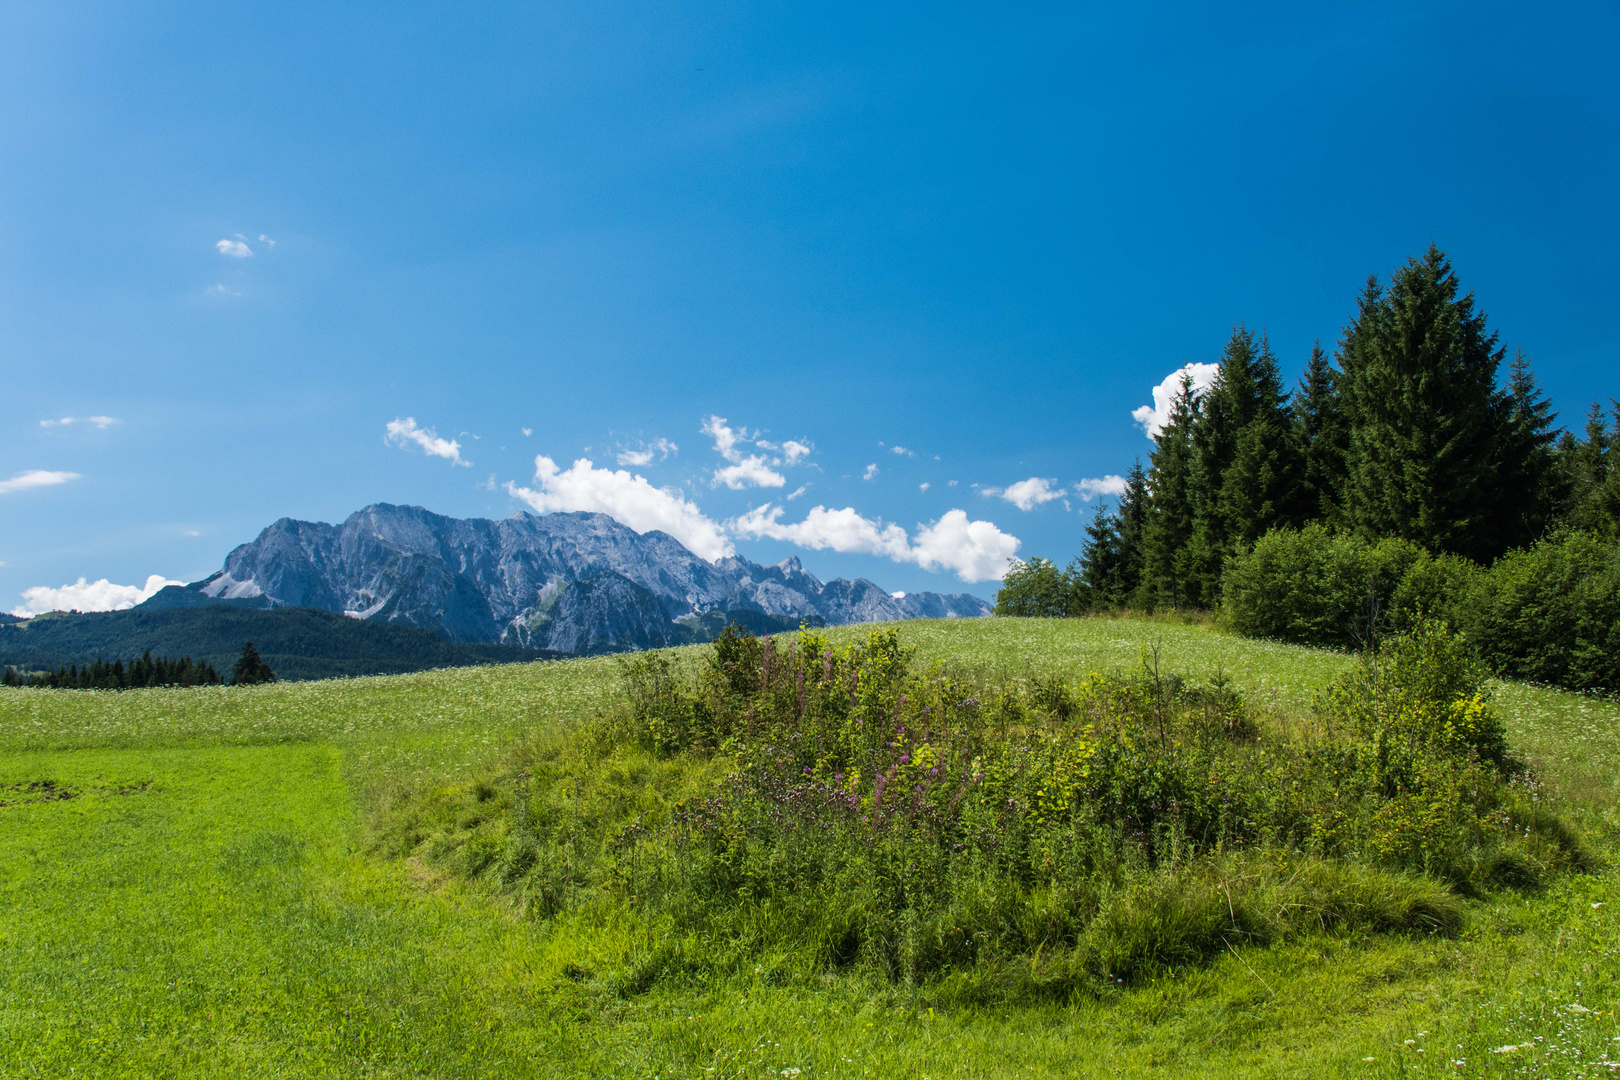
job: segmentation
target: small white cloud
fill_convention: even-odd
[[[795,465],[813,452],[813,445],[791,439],[785,441],[780,445],[783,457],[783,463],[789,466]]]
[[[900,445],[895,445],[891,448],[891,452],[899,456],[913,457],[916,456],[916,452]]]
[[[866,468],[862,476],[862,480],[869,481],[874,479],[880,471],[876,463],[870,463]]]
[[[479,490],[492,491],[496,490],[497,486],[496,474],[492,472],[488,476],[486,480],[475,485],[475,488]]]
[[[714,449],[730,464],[714,471],[711,483],[715,486],[722,484],[734,490],[741,490],[750,486],[767,487],[783,487],[787,478],[771,468],[763,455],[744,455],[738,447],[740,441],[753,441],[758,432],[751,436],[746,427],[732,429],[725,419],[711,414],[704,422],[701,431],[713,439]]]
[[[524,427],[520,429],[523,436],[527,437],[532,436],[533,432],[532,428]]]
[[[258,240],[270,247],[276,246],[277,241],[262,233],[258,235]]]
[[[906,591],[895,591],[890,594],[892,598],[899,599],[903,599],[906,595]]]
[[[433,429],[419,427],[413,417],[393,419],[386,426],[385,442],[404,449],[414,445],[420,448],[426,455],[443,458],[450,461],[453,465],[470,466],[471,462],[462,459],[459,442],[439,437]]]
[[[806,484],[796,489],[794,492],[786,496],[786,501],[792,501],[803,495],[807,490],[810,485]]]
[[[76,424],[89,424],[101,429],[117,424],[120,420],[107,416],[73,417],[69,416],[56,419],[46,419],[39,422],[41,427],[48,428],[70,426]]]
[[[1191,375],[1194,395],[1199,397],[1212,386],[1220,370],[1219,364],[1201,363],[1190,363],[1166,376],[1152,391],[1153,405],[1139,407],[1131,412],[1133,420],[1144,429],[1149,438],[1156,439],[1168,422],[1175,397],[1180,391],[1184,373]]]
[[[948,486],[953,487],[958,486],[958,481],[953,479],[953,480],[948,481]]]
[[[643,477],[621,470],[597,469],[589,459],[577,459],[567,471],[560,470],[552,459],[543,455],[535,458],[537,490],[506,484],[508,493],[530,505],[537,513],[578,511],[604,513],[639,533],[658,529],[669,534],[699,556],[711,562],[733,554],[735,549],[720,527],[674,488],[656,488]]]
[[[26,589],[21,594],[25,604],[13,610],[12,614],[26,618],[57,610],[98,611],[126,610],[147,599],[168,585],[183,585],[184,582],[166,579],[159,575],[150,575],[143,586],[113,584],[106,578],[91,583],[81,576],[76,583],[54,588],[43,585]]]
[[[1127,488],[1127,481],[1121,476],[1109,474],[1099,478],[1084,478],[1075,485],[1075,492],[1079,497],[1088,502],[1097,496],[1116,496],[1123,495]]]
[[[228,288],[222,284],[216,283],[205,290],[206,295],[224,297],[240,297],[243,293]]]
[[[716,486],[723,484],[733,490],[741,490],[750,486],[765,487],[785,487],[786,477],[769,467],[762,455],[749,455],[731,465],[715,470],[711,483]]]
[[[620,465],[640,467],[650,464],[656,459],[663,460],[678,454],[678,446],[666,438],[660,438],[648,443],[644,442],[637,447],[621,446],[617,456],[617,460]]]
[[[1009,485],[1005,488],[987,487],[981,490],[981,494],[988,497],[1000,497],[1026,512],[1041,504],[1060,498],[1063,493],[1062,489],[1054,487],[1054,482],[1041,477],[1032,477]]]
[[[200,537],[201,533],[199,530],[190,529],[188,530],[182,530],[181,535],[190,538]]]
[[[15,475],[8,480],[0,481],[0,495],[37,488],[63,484],[78,478],[81,474],[65,471],[29,470]]]
[[[929,482],[923,482],[919,484],[919,492],[927,492],[931,486]]]
[[[253,252],[246,243],[239,240],[221,239],[214,246],[221,254],[235,258],[246,258],[252,256]]]
[[[784,509],[766,504],[747,513],[730,523],[731,531],[740,536],[780,540],[813,550],[829,549],[842,553],[857,553],[883,555],[898,561],[909,561],[910,550],[906,532],[900,526],[866,518],[850,507],[830,511],[820,505],[813,507],[802,522],[785,524],[780,521]]]
[[[1004,533],[990,521],[969,519],[965,511],[953,508],[933,524],[919,531],[914,546],[915,562],[924,569],[946,569],[954,572],[962,580],[969,583],[1002,579],[1021,542],[1014,536]]]
[[[728,523],[731,530],[737,536],[776,539],[811,549],[884,556],[901,563],[913,563],[929,570],[948,569],[965,581],[1001,580],[1021,541],[1001,531],[991,521],[970,521],[964,510],[951,510],[932,525],[920,527],[913,543],[902,527],[862,516],[851,507],[831,511],[820,505],[812,508],[801,523],[782,523],[783,508],[765,504]]]

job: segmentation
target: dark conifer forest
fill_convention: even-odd
[[[1558,655],[1530,665],[1538,678],[1591,690],[1620,686],[1617,655],[1620,651],[1620,552],[1620,404],[1592,402],[1578,431],[1563,429],[1524,352],[1510,358],[1473,294],[1465,291],[1445,254],[1433,246],[1382,281],[1369,278],[1331,355],[1318,344],[1290,389],[1266,336],[1240,324],[1225,344],[1214,384],[1200,394],[1187,375],[1145,468],[1138,462],[1117,505],[1088,524],[1081,553],[1064,570],[1039,557],[1014,566],[996,600],[1000,614],[1062,616],[1112,609],[1147,611],[1217,610],[1239,631],[1307,643],[1349,645],[1422,616],[1442,618],[1472,637],[1500,669],[1526,674],[1523,658],[1559,638]]]

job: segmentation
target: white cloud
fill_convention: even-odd
[[[741,490],[749,486],[768,487],[785,487],[786,476],[770,468],[762,456],[750,455],[742,458],[734,464],[715,470],[712,485],[724,484],[733,490]]]
[[[527,437],[532,436],[533,432],[532,428],[524,427],[520,429],[523,436]]]
[[[919,491],[924,492],[928,491],[931,486],[929,482],[923,482],[919,484]]]
[[[393,419],[386,426],[385,442],[405,449],[414,443],[427,455],[447,459],[454,465],[470,466],[471,462],[462,459],[459,442],[439,437],[433,429],[419,427],[413,417]]]
[[[803,495],[807,490],[810,485],[806,484],[796,489],[794,492],[786,496],[786,501],[792,501]]]
[[[647,465],[656,459],[663,460],[678,453],[678,446],[666,438],[659,438],[649,443],[643,442],[639,448],[621,447],[616,459],[620,465],[639,467]]]
[[[0,494],[4,494],[36,488],[63,484],[80,477],[78,473],[62,471],[30,470],[15,475],[8,480],[0,481]]]
[[[891,452],[897,455],[902,456],[913,457],[917,455],[914,451],[899,445],[891,446]]]
[[[183,585],[184,582],[166,579],[159,575],[150,575],[143,586],[113,584],[105,578],[91,583],[81,576],[76,583],[55,588],[44,586],[33,587],[22,591],[24,605],[13,610],[12,614],[22,617],[30,617],[54,610],[107,611],[128,609],[147,599],[168,585]]]
[[[674,489],[657,489],[644,478],[622,470],[596,469],[588,458],[577,459],[567,471],[560,470],[552,459],[541,454],[535,460],[539,491],[507,483],[508,493],[530,505],[537,513],[580,511],[605,513],[638,532],[661,530],[674,537],[700,557],[712,561],[734,554],[734,547],[720,527]]]
[[[1204,363],[1190,363],[1166,376],[1152,391],[1153,406],[1142,406],[1132,411],[1132,419],[1142,427],[1148,436],[1155,439],[1168,422],[1175,397],[1179,393],[1184,373],[1191,375],[1194,395],[1199,397],[1212,386],[1220,369],[1218,364]]]
[[[250,257],[253,253],[246,243],[238,240],[220,239],[214,246],[220,253],[233,258],[243,258]]]
[[[258,240],[270,247],[276,246],[277,241],[262,233],[258,235]]]
[[[813,452],[813,446],[796,440],[786,440],[781,445],[784,465],[793,466]]]
[[[204,291],[209,295],[214,296],[220,296],[239,297],[243,294],[238,291],[232,290],[221,284],[216,283]]]
[[[851,507],[830,511],[820,505],[813,507],[802,522],[791,524],[780,523],[783,508],[765,504],[743,515],[731,523],[732,532],[741,536],[780,540],[814,550],[830,549],[842,553],[882,554],[900,562],[910,561],[910,548],[905,530],[899,526],[865,518]]]
[[[100,429],[104,429],[120,422],[115,418],[107,416],[73,417],[69,416],[56,419],[46,419],[39,422],[41,427],[47,428],[69,426],[80,423],[93,425]]]
[[[919,530],[913,547],[914,561],[925,570],[944,569],[953,571],[961,580],[971,583],[990,580],[1001,580],[1020,545],[1019,539],[1003,532],[990,521],[969,519],[965,511],[953,508],[933,524]]]
[[[878,475],[879,469],[876,463],[871,463],[866,468],[861,478],[866,481],[871,481]]]
[[[1084,478],[1075,485],[1075,494],[1087,501],[1099,496],[1118,496],[1124,494],[1127,487],[1127,481],[1121,476],[1109,474],[1099,478]]]
[[[989,487],[982,489],[981,494],[988,497],[1000,497],[1024,511],[1029,511],[1037,506],[1062,497],[1063,489],[1053,487],[1054,482],[1041,477],[1032,477],[1013,483],[1005,488]]]
[[[715,470],[711,483],[716,486],[722,484],[734,490],[741,490],[749,486],[770,487],[783,487],[787,478],[774,470],[763,455],[745,455],[738,448],[738,442],[756,439],[758,432],[751,435],[745,427],[732,429],[725,419],[711,414],[704,422],[701,431],[714,440],[714,448],[729,465]]]
[[[900,526],[866,518],[850,507],[831,511],[820,505],[812,508],[801,523],[782,523],[783,508],[765,504],[729,523],[734,535],[781,540],[810,549],[885,556],[900,563],[914,563],[927,570],[948,569],[968,583],[1002,578],[1021,541],[1000,531],[993,523],[980,520],[970,521],[964,510],[951,510],[932,525],[920,527],[914,543]]]

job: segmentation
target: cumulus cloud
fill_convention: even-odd
[[[105,578],[90,583],[82,576],[75,583],[55,588],[44,586],[33,587],[22,591],[23,605],[13,610],[11,614],[26,618],[56,610],[101,611],[126,610],[147,599],[168,585],[183,585],[184,582],[166,579],[159,575],[149,575],[144,586],[114,584]]]
[[[1075,485],[1075,493],[1086,502],[1098,496],[1116,496],[1123,495],[1127,488],[1127,480],[1119,475],[1109,474],[1099,478],[1084,478]]]
[[[678,446],[666,438],[659,438],[651,442],[643,442],[637,447],[621,446],[617,455],[617,462],[621,465],[640,467],[647,465],[656,459],[663,460],[678,453]]]
[[[916,452],[900,445],[891,446],[891,452],[899,456],[913,457],[916,456]]]
[[[766,503],[731,522],[731,531],[740,536],[780,540],[814,550],[830,549],[838,552],[884,555],[899,561],[909,561],[909,544],[906,532],[900,526],[866,518],[850,507],[830,511],[821,505],[813,507],[802,522],[784,524],[780,520],[784,510]]]
[[[553,460],[543,455],[535,458],[537,490],[507,483],[506,490],[539,513],[580,511],[604,513],[640,533],[658,529],[673,536],[694,553],[711,562],[734,554],[734,547],[719,524],[706,517],[697,506],[686,500],[678,490],[656,488],[644,478],[624,470],[597,469],[589,459],[578,458],[568,470],[560,470]]]
[[[789,466],[795,465],[808,456],[814,450],[812,445],[792,439],[784,441],[781,445],[783,463]]]
[[[46,428],[70,426],[76,424],[90,424],[100,429],[104,429],[120,422],[115,418],[104,416],[78,417],[69,416],[56,419],[46,419],[39,422],[40,426]]]
[[[239,240],[221,239],[213,245],[221,254],[235,258],[246,258],[252,256],[253,252],[246,243]]]
[[[914,561],[925,570],[944,569],[952,571],[962,580],[969,583],[1002,579],[1020,544],[1019,539],[1002,531],[990,521],[969,519],[965,511],[953,508],[931,525],[920,529],[913,546]]]
[[[471,462],[462,459],[459,442],[442,438],[432,429],[419,427],[413,417],[395,418],[386,425],[385,442],[401,448],[408,448],[413,445],[419,447],[426,455],[448,459],[453,465],[470,466]]]
[[[1166,376],[1152,391],[1153,406],[1144,405],[1132,411],[1132,419],[1143,428],[1149,438],[1156,438],[1168,422],[1175,397],[1180,391],[1184,374],[1191,376],[1194,396],[1200,396],[1212,386],[1220,370],[1218,364],[1206,363],[1190,363]]]
[[[729,523],[735,536],[781,540],[809,549],[884,556],[901,563],[913,563],[929,570],[949,570],[968,583],[1002,578],[1021,541],[1001,531],[990,521],[970,521],[964,510],[951,510],[935,523],[920,527],[914,542],[900,526],[865,517],[850,507],[832,511],[818,504],[798,523],[783,523],[783,508],[766,503]]]
[[[746,427],[732,429],[725,419],[711,414],[704,422],[702,432],[712,438],[715,451],[729,464],[714,471],[711,483],[715,486],[722,484],[733,490],[741,490],[750,486],[769,487],[783,487],[786,481],[785,476],[771,468],[765,456],[756,454],[745,455],[739,447],[738,443],[756,438],[758,433],[750,435]]]
[[[987,487],[981,490],[981,494],[988,497],[1000,497],[1023,511],[1029,511],[1037,506],[1059,498],[1063,495],[1063,489],[1054,486],[1055,482],[1038,476],[1013,483],[1005,488]]]
[[[81,474],[65,471],[29,470],[15,475],[8,480],[0,481],[0,495],[36,488],[63,484],[78,478]]]
[[[869,481],[874,479],[880,471],[876,463],[871,463],[866,468],[862,476],[862,480]]]
[[[923,482],[919,484],[919,491],[924,493],[928,491],[931,486],[929,482]]]

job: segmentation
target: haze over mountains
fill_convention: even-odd
[[[360,619],[421,627],[455,643],[502,643],[578,654],[655,647],[707,639],[733,618],[758,631],[910,618],[975,617],[990,614],[990,604],[969,594],[912,593],[895,597],[867,579],[820,581],[793,557],[770,568],[736,557],[708,563],[663,531],[636,532],[601,513],[516,514],[503,520],[449,518],[418,507],[374,503],[337,525],[283,518],[228,555],[221,570],[200,582],[165,588],[139,607],[148,610],[211,604],[252,608],[311,607]]]

